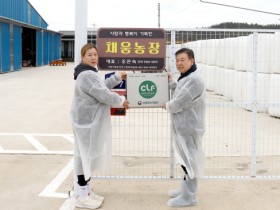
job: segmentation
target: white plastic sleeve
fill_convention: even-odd
[[[121,97],[121,101],[119,105],[119,106],[123,106],[124,101],[126,100],[125,96],[119,96]]]
[[[165,103],[166,111],[169,112],[170,112],[168,103],[169,102]]]

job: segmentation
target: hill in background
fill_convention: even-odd
[[[211,28],[228,29],[280,29],[280,25],[278,24],[271,24],[265,25],[253,24],[243,23],[230,22],[226,22],[222,23],[210,26],[206,28]]]

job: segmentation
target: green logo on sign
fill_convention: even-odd
[[[157,92],[157,88],[155,84],[151,81],[145,81],[141,83],[139,87],[139,92],[142,97],[147,99],[151,98],[155,96]]]

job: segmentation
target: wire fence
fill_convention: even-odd
[[[201,30],[197,29],[181,30],[166,30],[167,46],[166,64],[167,70],[173,73],[175,77],[179,76],[175,68],[175,61],[174,52],[183,47],[188,47],[194,50],[198,69],[205,80],[207,105],[206,114],[206,130],[203,141],[203,146],[205,154],[205,178],[275,178],[279,179],[280,175],[280,37],[280,31],[248,30]],[[177,178],[181,176],[182,170],[176,163],[171,145],[170,122],[170,116],[166,111],[160,108],[135,108],[127,110],[126,116],[112,116],[113,138],[112,164],[109,170],[99,172],[94,176],[104,178],[163,179],[172,177]],[[19,154],[49,154],[72,155],[72,148],[73,138],[72,134],[68,134],[49,136],[41,136],[37,134],[21,134],[17,137],[22,141],[17,141],[19,150],[9,150],[9,143],[7,139],[10,134],[3,134],[0,139],[0,153]],[[59,140],[64,142],[68,149],[64,150],[49,145],[49,141],[55,142]]]
[[[207,91],[206,130],[203,142],[205,157],[205,178],[280,178],[280,139],[279,135],[280,125],[280,87],[280,33],[276,31],[250,30],[193,30],[167,30],[166,34],[167,40],[167,70],[178,76],[175,66],[174,52],[183,47],[188,47],[194,50],[198,69],[204,78]],[[171,145],[170,132],[170,122],[168,113],[164,110],[156,108],[147,109],[130,109],[125,117],[113,117],[113,164],[110,170],[96,176],[102,176],[130,178],[159,178],[180,177],[182,173],[180,167],[175,164],[174,156]]]

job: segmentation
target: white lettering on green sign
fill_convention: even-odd
[[[139,92],[142,97],[147,99],[151,98],[155,96],[157,92],[157,88],[154,82],[148,80],[143,82],[142,82],[139,87]]]

